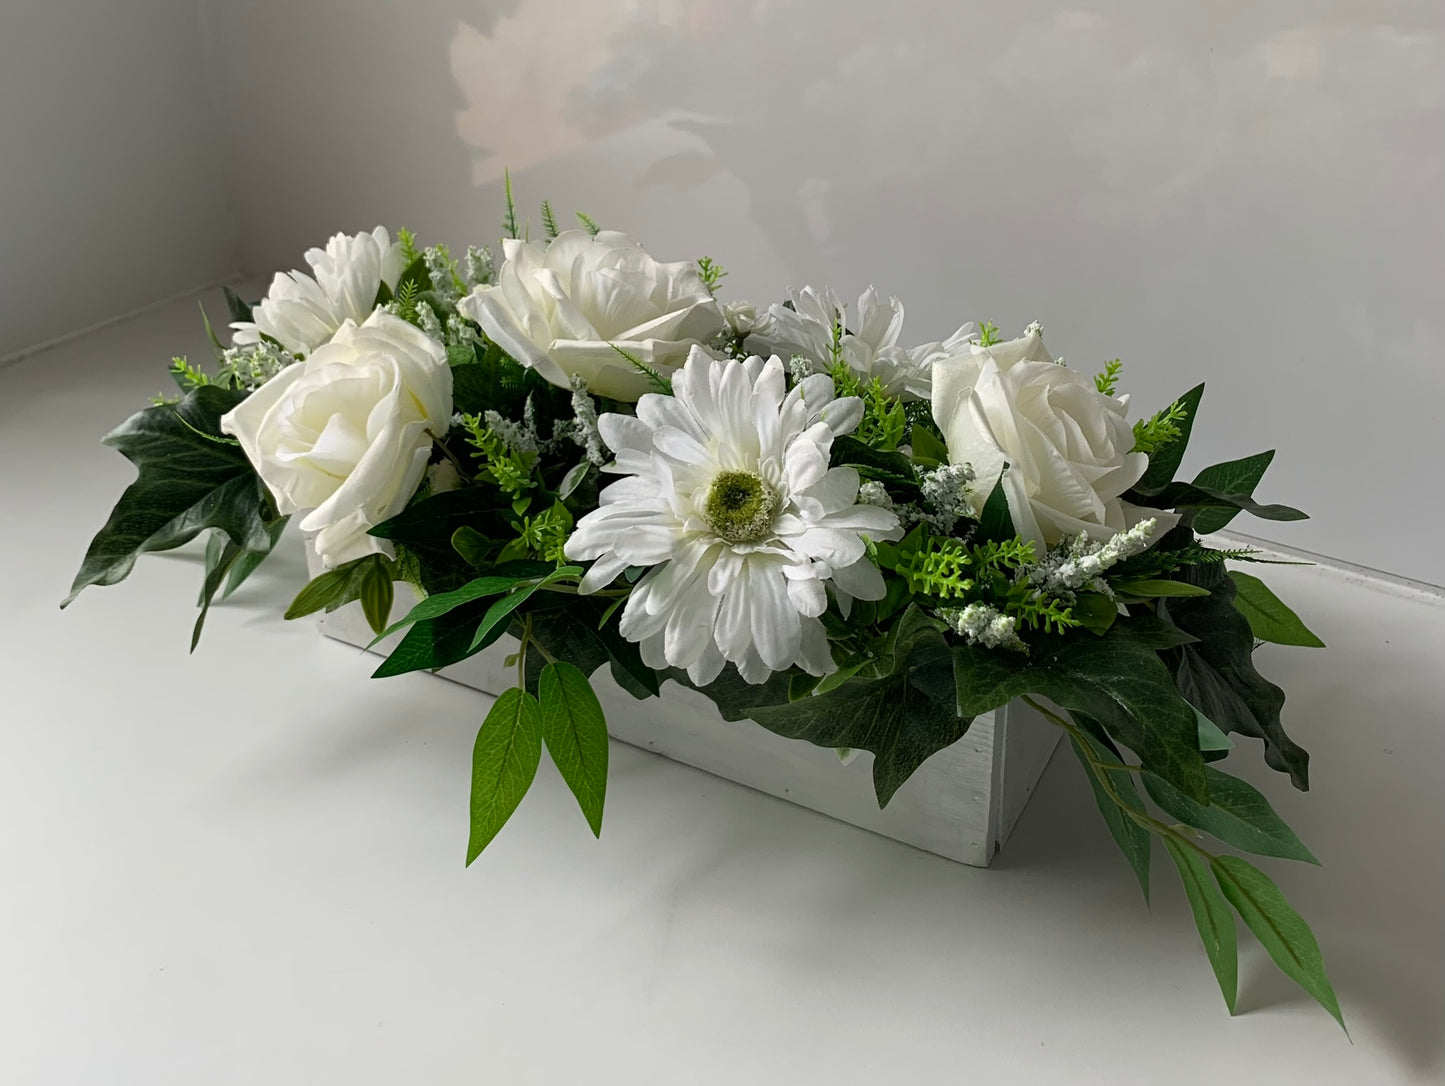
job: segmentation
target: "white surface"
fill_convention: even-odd
[[[372,659],[278,616],[306,574],[294,545],[212,617],[197,655],[185,656],[201,560],[195,552],[143,559],[129,583],[86,592],[66,614],[56,610],[89,537],[132,473],[94,439],[160,387],[165,357],[204,346],[189,302],[0,372],[0,561],[0,688],[5,695],[0,783],[0,1083],[170,1086],[345,1083],[855,1083],[969,1081],[993,1086],[1278,1083],[1378,1086],[1445,1081],[1445,790],[1440,678],[1445,606],[1398,590],[1377,591],[1322,569],[1277,568],[1263,574],[1332,646],[1327,652],[1265,649],[1267,670],[1289,690],[1288,726],[1314,756],[1312,794],[1296,794],[1244,744],[1241,774],[1264,788],[1326,866],[1265,863],[1316,927],[1352,1031],[1354,1045],[1242,935],[1240,1018],[1226,1016],[1167,860],[1159,854],[1153,910],[1146,910],[1072,760],[1055,758],[1006,849],[988,871],[956,865],[622,745],[614,745],[605,832],[596,842],[556,773],[546,766],[513,821],[471,869],[464,869],[469,755],[482,708],[474,692],[421,675],[372,683]]]
[[[986,868],[1005,842],[1060,739],[1060,731],[1020,701],[975,718],[963,739],[925,760],[880,810],[873,782],[873,754],[857,750],[845,766],[834,751],[776,735],[750,721],[726,721],[706,697],[677,683],[665,682],[661,696],[640,701],[619,687],[604,667],[591,676],[611,737],[846,822],[960,862]],[[518,641],[507,635],[497,645],[438,672],[443,677],[495,696],[516,684],[516,670],[503,662],[517,651]],[[323,633],[365,649],[375,638],[357,602],[318,618]],[[402,637],[398,632],[377,648],[388,655]],[[308,546],[308,567],[318,572],[321,564]],[[410,604],[398,601],[392,614],[400,616]]]
[[[504,165],[535,228],[540,198],[634,233],[661,259],[715,256],[729,271],[724,296],[774,300],[786,287],[828,282],[852,299],[870,282],[907,303],[906,341],[940,340],[966,319],[991,318],[1006,330],[1042,319],[1050,348],[1082,368],[1121,355],[1137,412],[1149,413],[1204,378],[1210,383],[1190,469],[1283,444],[1260,497],[1305,508],[1313,523],[1258,526],[1265,537],[1435,584],[1441,583],[1438,540],[1445,535],[1436,416],[1445,384],[1445,6],[1432,0],[1189,4],[1104,0],[1083,4],[918,0],[421,0],[257,0],[243,5],[208,0],[225,50],[230,175],[247,271],[269,274],[333,231],[402,223],[451,244],[498,236]]]
[[[0,358],[235,272],[235,228],[224,193],[222,117],[216,105],[219,88],[203,43],[201,6],[194,0],[90,0],[5,0],[0,10],[0,217],[5,226],[4,246],[0,246]]]

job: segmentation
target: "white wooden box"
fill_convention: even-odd
[[[725,722],[705,696],[669,681],[660,696],[639,701],[616,685],[605,668],[591,676],[613,738],[934,853],[969,865],[986,866],[1008,837],[1058,742],[1059,731],[1019,701],[977,718],[960,741],[930,757],[896,793],[885,810],[878,807],[872,781],[872,754],[860,751],[845,764],[836,751],[779,736],[750,721]],[[488,649],[436,673],[493,696],[515,684],[515,669],[505,667],[502,660],[516,649],[516,640],[506,637]],[[374,637],[356,603],[320,617],[323,634],[364,648]],[[395,616],[405,612],[407,588],[399,584]],[[403,636],[397,633],[376,648],[386,652]]]

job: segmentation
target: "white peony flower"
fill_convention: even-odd
[[[222,431],[235,435],[283,514],[312,510],[300,523],[301,530],[316,533],[314,545],[327,569],[373,552],[390,553],[385,542],[366,534],[370,528],[401,511],[421,482],[431,452],[432,434],[445,434],[452,414],[452,379],[444,348],[405,321],[379,309],[358,327],[348,319],[329,342],[269,381],[221,419]]]
[[[820,617],[827,605],[826,583],[855,598],[874,600],[884,596],[883,576],[865,555],[864,537],[893,540],[902,532],[892,511],[857,503],[860,477],[852,467],[828,467],[832,440],[856,427],[863,413],[859,398],[835,398],[827,375],[811,376],[788,392],[781,360],[717,361],[697,348],[673,380],[674,396],[647,394],[638,401],[636,417],[608,413],[600,419],[602,436],[618,457],[609,469],[628,476],[602,490],[599,508],[583,517],[564,548],[569,559],[596,559],[581,583],[585,593],[607,586],[628,566],[651,566],[629,595],[619,627],[624,637],[639,644],[648,667],[685,667],[694,683],[711,682],[730,661],[748,683],[762,683],[770,673],[796,665],[817,676],[834,669]]]
[[[1038,325],[1031,325],[1023,337],[986,347],[973,343],[933,363],[932,412],[944,435],[952,464],[970,464],[976,476],[969,502],[979,509],[1001,476],[1016,532],[1037,545],[1040,553],[1067,536],[1081,534],[1104,542],[1148,517],[1157,518],[1160,535],[1179,521],[1175,514],[1136,507],[1119,498],[1146,472],[1147,456],[1132,451],[1135,439],[1127,418],[1127,397],[1114,398],[1097,392],[1093,379],[1054,362],[1044,347]]]
[[[845,306],[832,290],[818,291],[811,286],[790,294],[791,307],[776,303],[768,311],[769,328],[758,328],[748,344],[750,350],[764,350],[788,358],[799,354],[809,359],[819,371],[826,370],[832,357],[835,336],[839,335],[838,352],[850,371],[865,379],[878,377],[889,395],[910,399],[926,399],[930,396],[932,362],[936,356],[958,350],[974,331],[971,323],[961,326],[945,343],[931,343],[906,349],[898,345],[904,318],[903,304],[894,296],[882,303],[872,285],[859,297],[856,321],[848,322]]]
[[[381,282],[394,289],[404,269],[403,247],[391,242],[388,230],[379,226],[373,232],[354,235],[335,234],[324,250],[313,248],[304,255],[313,275],[297,271],[276,274],[266,297],[253,308],[252,321],[232,323],[234,344],[240,345],[259,343],[263,333],[279,342],[286,350],[298,355],[307,354],[329,341],[346,320],[362,323],[372,313]]]
[[[570,388],[573,375],[583,377],[591,394],[632,402],[651,388],[648,378],[619,353],[619,349],[666,376],[682,363],[693,345],[709,340],[726,327],[717,303],[691,263],[658,263],[626,234],[605,230],[594,236],[585,231],[566,231],[548,243],[504,239],[504,262],[497,274],[497,286],[481,286],[457,303],[504,351],[560,388]]]

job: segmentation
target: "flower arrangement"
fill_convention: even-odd
[[[1174,479],[1201,405],[1202,385],[1132,424],[1118,360],[1085,374],[1048,353],[1039,324],[1008,340],[991,323],[963,325],[944,341],[902,346],[903,305],[867,290],[851,311],[833,292],[806,288],[767,308],[717,300],[723,270],[711,260],[660,264],[626,235],[596,227],[563,231],[544,202],[542,240],[525,240],[509,187],[500,266],[486,247],[420,249],[407,231],[337,235],[250,306],[228,290],[233,333],[209,370],[175,359],[176,395],[160,397],[106,437],[140,472],[90,546],[70,593],[123,580],[139,556],[208,537],[195,643],[213,600],[231,594],[273,549],[293,514],[326,568],[295,597],[287,619],[359,601],[377,637],[405,632],[375,675],[443,668],[513,635],[517,685],[496,699],[475,741],[468,864],[504,825],[533,779],[544,745],[598,834],[607,786],[607,726],[588,677],[603,667],[636,698],[656,696],[667,678],[703,692],[725,716],[829,748],[870,750],[880,806],[929,756],[962,738],[974,717],[1021,697],[1064,733],[1087,774],[1101,815],[1148,896],[1154,838],[1178,869],[1225,1002],[1235,1008],[1237,913],[1283,971],[1340,1019],[1315,938],[1273,882],[1248,860],[1205,844],[1206,835],[1239,852],[1317,862],[1256,789],[1218,767],[1237,735],[1261,741],[1266,762],[1305,789],[1308,757],[1281,726],[1282,692],[1254,668],[1258,643],[1321,644],[1258,578],[1226,566],[1262,558],[1202,541],[1241,513],[1287,521],[1305,514],[1253,498],[1272,451],[1209,467],[1187,482]],[[395,582],[411,584],[421,601],[393,620]]]

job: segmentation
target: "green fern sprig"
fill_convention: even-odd
[[[418,305],[420,298],[420,284],[415,278],[408,278],[398,287],[394,299],[398,316],[414,325],[419,324],[420,319]]]
[[[503,439],[484,423],[481,415],[463,415],[461,424],[467,434],[467,441],[473,448],[473,457],[482,463],[481,477],[489,479],[513,499],[520,499],[535,486],[531,474],[532,458],[509,447]]]
[[[1123,368],[1121,360],[1116,358],[1105,363],[1104,371],[1095,375],[1094,379],[1098,392],[1105,395],[1114,396],[1116,390],[1119,376]]]
[[[716,293],[722,278],[726,277],[728,273],[717,263],[707,256],[702,256],[697,262],[699,274],[708,290],[712,293]]]
[[[540,210],[546,237],[550,240],[558,237],[560,232],[553,209],[549,201],[544,199],[541,203]]]
[[[415,234],[406,228],[400,228],[397,233],[397,239],[402,248],[403,267],[409,267],[421,255],[421,251],[417,248]]]
[[[1001,342],[1001,337],[998,328],[994,322],[985,320],[980,322],[979,329],[979,346],[988,347]]]
[[[586,230],[594,237],[600,232],[601,228],[597,222],[585,213],[579,211],[574,213]]]
[[[1181,401],[1176,401],[1167,408],[1157,413],[1148,420],[1140,420],[1134,424],[1135,445],[1132,451],[1151,455],[1165,445],[1179,439],[1182,435],[1181,425],[1188,416],[1188,410]]]
[[[519,226],[509,169],[504,169],[504,184],[506,207],[505,215],[502,223],[503,237],[516,239],[519,235]]]
[[[616,344],[608,345],[646,377],[655,392],[665,395],[672,395],[672,384],[670,379],[666,377],[653,367],[647,364]]]

